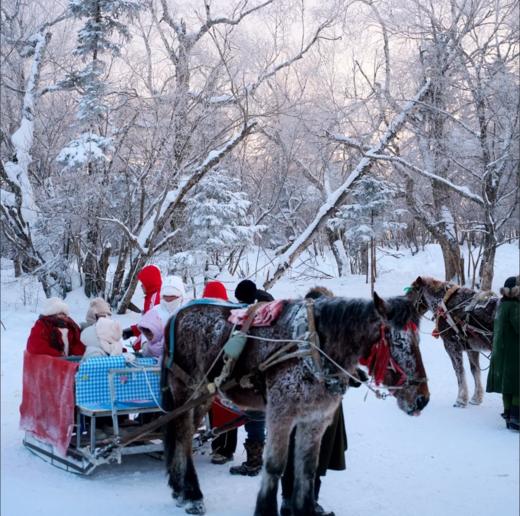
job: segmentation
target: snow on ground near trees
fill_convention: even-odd
[[[500,416],[501,400],[498,394],[486,394],[483,404],[462,409],[452,408],[457,392],[456,380],[448,357],[440,341],[431,338],[432,322],[423,319],[421,347],[430,383],[431,401],[420,417],[410,417],[399,411],[394,399],[378,400],[362,388],[350,390],[343,399],[348,436],[347,471],[329,472],[324,480],[320,502],[339,516],[466,516],[517,516],[519,512],[519,435],[506,429]],[[22,357],[29,331],[37,315],[42,296],[39,286],[30,280],[15,281],[9,268],[2,271],[2,311],[1,374],[1,516],[40,516],[109,514],[113,516],[170,516],[186,514],[174,505],[166,481],[163,463],[147,457],[128,457],[123,464],[101,467],[90,477],[84,478],[56,469],[32,454],[22,446],[22,433],[18,430],[19,406],[21,399]],[[211,465],[206,454],[196,456],[196,464],[209,516],[246,516],[252,514],[260,478],[233,478],[228,472],[229,465],[219,466]],[[438,246],[428,246],[426,251],[412,257],[404,251],[399,259],[387,255],[381,258],[377,291],[384,295],[396,295],[419,274],[443,278],[442,260]],[[281,281],[271,290],[275,297],[303,295],[310,286],[321,284],[333,289],[337,295],[368,297],[369,288],[359,276],[330,280],[297,279],[296,274]],[[506,245],[498,250],[494,288],[496,292],[505,278],[518,272],[519,255],[517,245]],[[78,289],[67,297],[74,319],[83,320],[88,302]],[[243,461],[245,456],[242,446],[244,435],[241,428],[235,462]],[[117,316],[125,324],[137,318],[133,315]],[[316,268],[331,271],[332,264],[322,264]],[[231,294],[236,280],[230,281],[227,288]],[[482,356],[481,366],[486,368],[489,362]]]

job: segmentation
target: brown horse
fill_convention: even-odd
[[[321,438],[341,400],[349,379],[340,370],[353,372],[360,358],[369,357],[376,345],[397,355],[383,364],[384,383],[390,387],[400,384],[394,391],[400,408],[409,414],[419,414],[429,401],[429,394],[419,349],[406,339],[395,346],[387,315],[391,306],[374,294],[374,301],[339,298],[321,298],[313,302],[301,300],[287,301],[280,316],[271,327],[250,328],[247,344],[232,373],[241,386],[227,391],[224,395],[242,408],[266,410],[267,441],[264,453],[264,470],[254,516],[278,516],[277,493],[279,480],[285,468],[291,431],[296,428],[295,453],[295,482],[292,501],[293,516],[316,516],[314,501],[314,480]],[[228,318],[232,307],[194,303],[185,307],[167,324],[163,377],[169,388],[163,402],[167,409],[175,408],[196,397],[219,373],[223,366],[221,351],[232,330]],[[205,508],[192,458],[192,435],[209,407],[209,402],[170,422],[165,429],[165,455],[170,487],[179,506],[184,505],[187,514],[204,514]],[[311,352],[307,303],[312,303],[310,308],[322,352],[327,358],[320,360]],[[265,364],[275,359],[281,348],[288,345],[292,358],[274,363],[271,367],[264,368]],[[176,347],[172,354],[172,336]]]
[[[412,283],[412,292],[415,296],[417,309],[421,315],[430,310],[436,319],[436,326],[434,336],[440,336],[454,368],[458,384],[458,393],[454,407],[466,407],[468,402],[468,389],[466,381],[463,359],[463,352],[467,352],[471,371],[474,379],[475,387],[474,394],[469,403],[477,405],[482,403],[484,392],[481,380],[480,357],[480,351],[490,352],[492,348],[494,315],[497,307],[498,298],[489,292],[477,292],[468,288],[461,287],[453,283],[420,276]]]

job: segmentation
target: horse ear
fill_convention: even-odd
[[[422,287],[424,284],[423,278],[420,276],[418,276],[414,282],[413,281],[412,286],[417,287]]]
[[[374,291],[373,294],[373,300],[376,311],[381,315],[386,318],[388,313],[388,306],[384,300]]]

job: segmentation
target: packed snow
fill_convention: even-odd
[[[441,341],[430,336],[434,323],[423,318],[421,329],[421,348],[429,379],[431,400],[420,417],[410,417],[399,411],[394,399],[380,400],[363,388],[349,390],[343,400],[348,436],[347,471],[328,473],[323,482],[320,503],[340,516],[466,516],[517,516],[519,512],[519,434],[506,429],[500,414],[502,408],[500,395],[487,393],[482,405],[460,409],[452,406],[457,394],[455,374]],[[15,280],[9,262],[2,262],[1,393],[1,516],[40,516],[109,514],[113,516],[172,516],[185,514],[183,509],[175,506],[168,487],[162,462],[146,456],[125,458],[123,465],[102,466],[90,477],[82,477],[56,469],[32,454],[22,446],[22,433],[18,428],[22,386],[22,357],[28,335],[44,296],[38,284],[32,279]],[[244,516],[253,514],[260,477],[235,477],[228,473],[229,465],[212,466],[208,452],[195,457],[208,516]],[[438,246],[427,246],[425,251],[411,257],[408,251],[381,255],[376,290],[384,296],[397,295],[420,274],[443,278],[442,258]],[[283,278],[270,290],[275,297],[296,297],[317,284],[329,287],[338,295],[368,297],[369,287],[362,276],[349,276],[339,279],[315,279],[300,270]],[[517,244],[500,246],[497,255],[494,286],[496,292],[506,277],[518,273],[519,253]],[[68,295],[67,300],[76,321],[83,321],[89,303],[79,288]],[[243,446],[244,434],[241,428],[235,464],[245,460]],[[125,325],[138,319],[136,313],[116,317]],[[315,268],[332,274],[332,262],[328,260]],[[230,295],[238,279],[224,278]],[[482,356],[481,365],[485,369],[489,362]],[[466,362],[469,386],[473,382]],[[137,292],[134,301],[138,304],[142,301]]]

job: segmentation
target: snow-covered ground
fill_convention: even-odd
[[[421,347],[429,379],[431,401],[420,417],[410,417],[399,411],[393,399],[379,400],[362,388],[350,390],[343,399],[349,444],[346,472],[328,472],[323,484],[320,502],[339,516],[486,516],[517,516],[519,512],[519,434],[507,430],[500,416],[502,402],[498,394],[487,394],[482,405],[459,409],[452,407],[457,391],[455,376],[441,341],[431,338],[432,322],[423,319]],[[113,516],[169,516],[185,514],[183,509],[175,507],[168,489],[162,462],[146,457],[128,458],[123,464],[101,467],[91,477],[83,478],[54,468],[33,455],[21,445],[22,434],[18,428],[23,352],[29,331],[37,316],[43,293],[33,280],[15,281],[9,268],[2,271],[1,356],[1,516],[40,516],[109,514]],[[209,516],[244,516],[252,514],[260,478],[233,478],[228,472],[229,465],[217,466],[210,464],[209,455],[196,455],[196,464]],[[426,251],[412,257],[405,253],[398,259],[391,256],[382,257],[379,267],[380,276],[376,288],[382,295],[397,295],[420,274],[443,278],[442,260],[437,246],[428,246]],[[352,276],[339,280],[302,279],[295,273],[276,284],[272,291],[274,297],[296,297],[318,283],[329,287],[338,295],[367,297],[369,290],[362,277]],[[517,245],[506,245],[498,250],[494,288],[496,292],[506,277],[518,273],[519,254]],[[78,289],[66,299],[77,322],[83,320],[88,302]],[[245,459],[241,443],[234,458],[236,463]],[[125,324],[136,319],[135,315],[116,316]],[[487,368],[487,361],[483,356],[481,364]],[[319,269],[327,270],[326,264]]]

